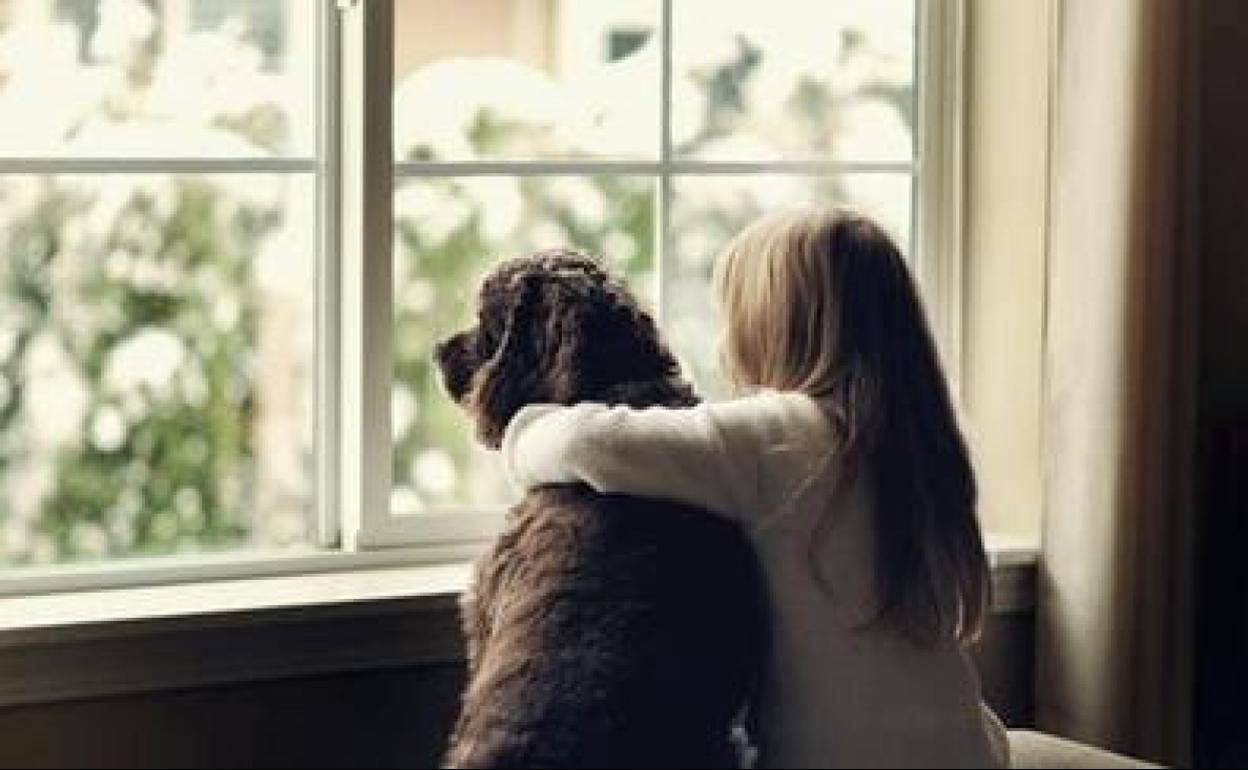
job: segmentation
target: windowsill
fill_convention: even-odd
[[[470,580],[470,562],[459,563],[219,580],[166,585],[69,592],[32,596],[0,598],[0,649],[6,648],[15,636],[23,641],[67,636],[72,628],[74,637],[90,636],[89,628],[121,623],[152,623],[208,616],[236,616],[236,621],[274,611],[309,612],[357,604],[395,600],[424,600],[435,604],[440,599],[458,597]]]
[[[462,560],[451,564],[373,568],[305,574],[215,580],[178,584],[0,597],[0,707],[160,690],[409,666],[455,664],[463,657],[456,603],[470,579],[470,564]],[[993,568],[995,614],[1028,611],[1034,604],[1036,549],[1023,542],[990,537],[988,542]]]
[[[0,708],[173,690],[411,667],[457,665],[464,659],[457,602],[469,579],[470,565],[462,560],[455,564],[393,567],[46,594],[37,596],[0,598]]]
[[[1040,549],[1038,539],[989,533],[984,537],[992,575],[992,613],[997,614],[1006,614],[1028,612],[1034,609],[1036,601],[1036,580]]]
[[[985,534],[984,539],[991,566],[995,569],[1017,566],[1033,566],[1038,562],[1039,550],[1038,538],[1025,537],[1017,535],[998,534],[990,532]]]
[[[303,566],[301,573],[234,577],[223,579],[182,579],[161,585],[121,586],[0,597],[0,650],[18,634],[24,637],[57,635],[65,628],[192,618],[197,616],[246,615],[282,610],[302,610],[389,600],[423,600],[458,596],[470,580],[470,560],[460,558],[441,563],[419,563],[419,551],[385,551],[375,554],[336,554],[286,559],[293,566]],[[1034,541],[1020,537],[990,534],[985,537],[991,566],[996,576],[1015,568],[1030,569],[1037,561],[1038,549]]]

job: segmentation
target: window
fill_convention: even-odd
[[[717,325],[707,285],[712,257],[731,233],[766,209],[804,202],[848,202],[873,212],[909,247],[952,356],[956,356],[957,220],[958,3],[775,0],[764,13],[750,0],[465,0],[452,12],[436,1],[57,0],[11,0],[0,15],[0,223],[0,564],[17,565],[217,550],[457,544],[490,534],[509,495],[494,457],[473,444],[465,415],[441,393],[429,356],[435,340],[468,322],[475,282],[497,259],[550,245],[569,244],[606,256],[649,303],[703,393],[718,395],[712,347]]]
[[[263,16],[219,13],[212,24],[191,23],[186,2],[16,0],[0,28],[0,343],[0,565],[29,565],[205,550],[281,547],[304,541],[314,533],[309,469],[313,432],[311,378],[318,161],[313,110],[315,13],[284,13],[287,45],[280,65],[265,69],[252,24]],[[282,10],[283,2],[245,4]]]
[[[569,243],[608,257],[657,311],[667,334],[705,394],[724,392],[716,378],[713,347],[718,325],[708,289],[712,257],[730,235],[764,210],[804,202],[850,202],[876,214],[903,243],[912,243],[923,174],[919,166],[919,21],[913,0],[861,3],[778,1],[762,15],[756,2],[713,0],[599,0],[558,3],[539,20],[515,12],[523,3],[478,0],[460,22],[442,18],[428,2],[395,4],[393,78],[394,214],[391,514],[419,532],[419,521],[504,505],[510,494],[495,456],[476,447],[462,413],[440,394],[429,359],[432,341],[469,321],[470,288],[494,260],[544,245]]]

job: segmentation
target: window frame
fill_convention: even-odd
[[[918,92],[915,154],[907,163],[865,163],[814,160],[777,163],[694,161],[673,158],[670,127],[672,0],[661,0],[660,157],[650,161],[628,160],[392,163],[393,0],[318,0],[315,47],[315,153],[313,157],[244,159],[0,158],[0,173],[307,173],[315,176],[318,216],[313,393],[316,423],[313,493],[316,530],[306,546],[283,550],[186,555],[12,570],[0,576],[0,597],[69,591],[464,561],[480,553],[501,524],[501,511],[410,514],[392,513],[390,396],[392,381],[393,300],[393,188],[398,176],[634,174],[657,178],[656,311],[663,318],[670,267],[667,218],[673,177],[688,172],[724,174],[788,173],[812,176],[859,171],[905,171],[913,176],[911,255],[955,391],[961,379],[964,59],[965,0],[916,1],[915,85]]]

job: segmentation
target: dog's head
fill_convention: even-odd
[[[545,250],[501,264],[483,280],[479,293],[476,325],[440,343],[434,353],[448,394],[473,415],[481,442],[496,448],[509,421],[522,406],[531,403],[571,403],[586,400],[643,405],[650,403],[690,403],[694,397],[688,386],[677,380],[678,364],[660,339],[655,324],[624,285],[596,259],[572,250]]]

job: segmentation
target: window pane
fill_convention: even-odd
[[[677,156],[724,160],[755,160],[832,158],[863,161],[908,161],[912,156],[914,125],[915,4],[913,0],[770,0],[765,5],[752,0],[677,0],[673,5],[672,143]]]
[[[8,0],[8,14],[0,12],[0,115],[8,116],[0,136],[0,155],[27,157],[244,157],[311,154],[314,146],[313,110],[315,2],[292,0]]]
[[[312,179],[304,176],[240,175],[208,177],[119,175],[99,177],[0,177],[0,564],[22,564],[288,544],[304,539],[309,529],[309,472],[312,451],[311,372],[315,223]]]
[[[513,0],[461,0],[453,4],[432,0],[406,0],[395,4],[395,157],[400,160],[534,159],[582,156],[656,158],[659,138],[658,0],[552,0],[548,2],[517,2]]]
[[[789,206],[842,203],[854,206],[877,219],[893,236],[904,253],[909,251],[912,178],[906,174],[850,174],[827,178],[780,175],[726,176],[679,176],[673,180],[671,255],[667,273],[669,277],[666,328],[685,366],[689,367],[704,396],[712,398],[726,396],[727,390],[719,373],[717,346],[722,323],[711,291],[711,275],[715,258],[731,237],[760,215]]]
[[[444,392],[431,358],[434,342],[467,327],[473,319],[477,282],[497,260],[548,247],[572,246],[607,257],[643,297],[650,297],[653,280],[654,181],[644,177],[489,177],[414,179],[399,182],[395,206],[395,375],[392,394],[394,491],[391,509],[396,513],[414,513],[459,506],[499,505],[511,498],[495,456],[476,445],[468,417]]]

